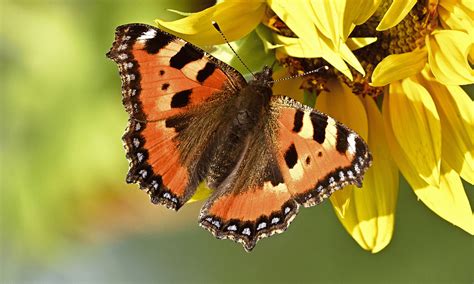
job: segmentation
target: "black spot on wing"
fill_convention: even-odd
[[[355,139],[356,145],[356,155],[360,157],[364,157],[366,154],[367,150],[366,146],[360,137],[356,137]]]
[[[264,181],[270,181],[272,185],[272,186],[276,186],[281,183],[284,183],[283,177],[279,168],[276,162],[269,161],[268,163],[265,171],[266,175],[264,179]]]
[[[295,114],[294,121],[294,126],[292,130],[297,133],[300,131],[303,125],[303,120],[304,112],[298,109],[297,109]]]
[[[338,123],[336,127],[337,129],[336,144],[336,148],[339,153],[345,153],[348,148],[348,139],[349,131],[344,127]]]
[[[296,165],[298,157],[298,155],[294,144],[292,144],[287,150],[284,155],[285,161],[289,169],[291,169]]]
[[[170,104],[172,108],[179,108],[184,107],[188,105],[190,100],[190,96],[192,92],[192,90],[185,90],[180,92],[179,92],[172,96],[171,104]]]
[[[179,69],[183,68],[185,65],[189,63],[197,60],[202,58],[204,55],[203,53],[195,49],[190,45],[186,43],[170,60],[170,66]]]
[[[170,85],[169,83],[164,83],[161,88],[161,90],[167,90]]]
[[[162,33],[158,31],[157,30],[155,37],[147,39],[146,38],[145,45],[144,50],[145,50],[150,54],[155,54],[159,52],[162,48],[166,46],[172,41],[173,41],[174,37],[170,35]]]
[[[214,63],[209,62],[207,63],[206,63],[205,67],[198,72],[196,79],[200,82],[202,83],[203,82],[210,76],[211,76],[214,71],[216,67]]]
[[[185,129],[189,126],[189,122],[190,120],[188,116],[183,115],[179,115],[177,116],[173,116],[167,119],[166,118],[165,124],[166,128],[174,128],[176,132],[180,132]]]
[[[313,128],[313,139],[317,142],[321,144],[323,144],[325,139],[325,131],[328,124],[327,120],[327,116],[320,114],[312,112],[310,115],[311,120]]]

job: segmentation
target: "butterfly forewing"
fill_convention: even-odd
[[[206,104],[211,105],[226,97],[237,93],[245,81],[241,75],[231,67],[219,61],[198,48],[178,38],[151,26],[139,24],[131,24],[117,27],[114,44],[107,56],[117,62],[122,82],[123,103],[130,115],[129,125],[123,138],[130,166],[127,182],[136,182],[149,193],[153,202],[163,204],[170,208],[177,209],[191,197],[200,181],[196,174],[199,158],[218,124],[204,117],[202,123],[192,123],[196,115],[206,110]],[[204,129],[194,135],[197,139],[183,141],[179,138],[199,129]],[[197,156],[193,161],[183,159],[182,155]],[[193,129],[188,128],[192,124]]]

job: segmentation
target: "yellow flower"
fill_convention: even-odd
[[[434,2],[394,1],[390,4],[381,2],[378,10],[387,10],[381,21],[377,21],[377,13],[361,27],[356,27],[351,35],[377,35],[377,43],[355,52],[358,59],[364,67],[368,76],[358,76],[352,83],[345,80],[329,81],[323,89],[329,89],[330,93],[322,92],[318,97],[315,107],[330,114],[350,126],[367,139],[374,157],[374,166],[368,171],[362,191],[347,189],[335,193],[331,199],[337,214],[346,229],[363,248],[376,252],[383,248],[390,240],[393,229],[393,217],[398,187],[398,167],[413,189],[418,198],[439,216],[468,232],[474,234],[473,214],[460,178],[472,184],[474,180],[474,129],[473,102],[459,85],[474,82],[468,60],[472,58],[474,44],[472,35],[473,31],[472,11],[463,2],[441,1],[438,6]],[[377,112],[371,108],[372,99],[362,98],[363,106],[351,93],[362,95],[383,95],[383,114],[368,116]],[[339,81],[345,81],[353,90],[341,85]],[[368,121],[369,135],[365,136],[367,129],[364,121]],[[374,23],[378,23],[377,29],[386,31],[376,31]],[[374,184],[372,179],[383,179]],[[366,119],[363,115],[365,107]]]
[[[254,30],[264,17],[265,9],[265,1],[261,0],[233,0],[231,1],[223,1],[198,13],[193,13],[186,17],[175,21],[168,22],[158,19],[154,20],[162,29],[171,31],[174,34],[184,39],[197,45],[211,45],[225,43],[222,37],[212,25],[212,21],[217,22],[230,42],[241,38]]]
[[[330,64],[335,68],[324,74],[313,74],[294,81],[293,87],[286,82],[285,88],[307,90],[303,101],[315,103],[310,94],[317,95],[316,108],[329,114],[357,131],[368,143],[373,155],[373,166],[366,172],[362,190],[349,186],[330,197],[336,213],[345,228],[362,248],[375,253],[387,246],[393,234],[400,171],[423,203],[440,217],[474,235],[473,215],[461,179],[474,184],[474,103],[459,85],[474,83],[474,74],[468,62],[474,59],[474,42],[473,11],[466,1],[443,0],[439,1],[371,1],[367,0],[349,1],[289,1],[279,0],[249,1],[223,1],[211,8],[174,22],[156,21],[163,27],[177,32],[185,39],[202,44],[222,43],[222,37],[209,26],[212,20],[219,22],[227,37],[233,40],[240,38],[263,22],[268,36],[259,26],[258,30],[266,49],[276,49],[276,57],[293,75]],[[296,97],[301,100],[301,92],[294,92]],[[285,76],[280,71],[277,76]]]
[[[440,0],[415,5],[414,10],[422,11],[424,17],[413,25],[419,30],[410,34],[406,24],[407,19],[413,23],[415,12],[404,19],[397,18],[387,13],[378,28],[380,30],[393,26],[401,26],[396,32],[406,32],[406,38],[415,37],[416,46],[412,51],[389,55],[378,64],[372,75],[372,86],[389,85],[383,104],[383,117],[390,148],[401,172],[414,190],[417,197],[439,216],[474,235],[474,225],[472,211],[460,178],[472,184],[474,183],[474,103],[459,85],[474,83],[474,72],[469,64],[469,54],[473,53],[474,41],[473,33],[474,25],[472,6],[462,1]],[[399,5],[406,1],[398,1]]]

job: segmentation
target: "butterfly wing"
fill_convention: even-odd
[[[231,175],[232,179],[217,189],[201,210],[200,224],[219,238],[229,238],[241,243],[247,251],[251,250],[259,239],[285,231],[297,213],[300,205],[307,207],[318,204],[337,190],[348,184],[361,184],[362,178],[371,161],[371,157],[366,144],[356,133],[328,116],[303,105],[289,98],[274,96],[271,100],[269,110],[256,127],[255,131],[249,136],[246,149],[239,163]]]
[[[202,179],[197,172],[206,145],[219,125],[210,119],[204,118],[193,124],[197,113],[218,108],[219,102],[229,96],[235,95],[246,83],[243,77],[236,70],[183,40],[151,26],[140,24],[130,24],[117,27],[114,43],[107,56],[117,63],[122,83],[122,91],[123,103],[130,116],[129,123],[123,139],[130,165],[127,183],[139,183],[140,187],[146,190],[154,203],[159,203],[176,210],[185,203],[193,194],[197,185]]]
[[[365,172],[371,164],[372,158],[367,145],[359,135],[341,123],[328,116],[287,97],[274,97],[272,103],[273,107],[276,111],[276,118],[279,124],[277,141],[278,145],[277,157],[282,175],[293,197],[298,203],[308,207],[318,204],[328,197],[335,191],[349,184],[354,184],[360,187]]]

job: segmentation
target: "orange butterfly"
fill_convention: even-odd
[[[151,26],[140,24],[118,26],[113,46],[107,55],[118,64],[122,83],[123,102],[130,117],[128,126],[123,138],[130,166],[127,183],[137,183],[149,193],[152,202],[177,210],[193,196],[199,183],[203,181],[214,191],[201,210],[199,223],[218,238],[228,238],[241,243],[247,251],[252,250],[258,240],[286,230],[301,205],[308,207],[318,204],[337,190],[348,184],[361,185],[363,175],[371,163],[371,155],[366,144],[355,132],[328,116],[287,97],[272,95],[272,70],[268,66],[247,83],[239,72],[190,43]]]

